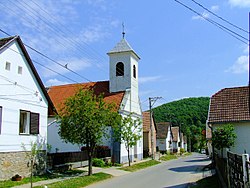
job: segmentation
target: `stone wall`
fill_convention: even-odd
[[[0,180],[4,180],[9,179],[13,176],[17,174],[21,175],[22,177],[26,177],[30,175],[30,165],[29,161],[26,156],[26,154],[23,150],[22,152],[0,152]],[[41,165],[38,165],[40,170],[44,170],[45,166],[44,162],[45,156],[45,151],[43,151],[41,157],[44,160],[40,160],[38,161],[43,161]]]

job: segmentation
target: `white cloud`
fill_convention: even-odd
[[[192,16],[192,19],[195,20],[203,20],[210,17],[210,16],[209,12],[205,11],[201,14],[203,16],[195,15],[197,16]],[[211,6],[210,10],[214,12],[217,12],[219,10],[219,6],[218,5],[215,5]]]
[[[249,67],[248,64],[248,56],[244,55],[243,55],[241,56],[240,56],[232,66],[227,70],[226,71],[226,72],[230,72],[235,74],[239,74],[243,73],[248,72]]]
[[[216,12],[219,10],[219,6],[218,5],[214,5],[211,7],[211,11]]]
[[[153,82],[158,80],[162,78],[162,76],[151,76],[147,77],[140,77],[139,79],[139,83],[142,84],[148,82]]]
[[[68,82],[61,81],[55,78],[54,79],[50,79],[47,81],[46,82],[45,86],[46,84],[46,88],[47,87],[58,85],[62,85],[69,84]]]
[[[67,65],[67,68],[76,72],[78,72],[87,68],[91,66],[90,60],[86,59],[75,59],[75,58],[73,59],[66,60],[60,61],[57,62],[61,64],[62,65]],[[66,68],[56,64],[47,65],[47,67],[61,74],[65,74],[69,73],[69,69],[68,71]],[[50,77],[57,76],[58,74],[49,70],[45,69],[42,73],[43,76],[47,78]]]
[[[229,2],[228,0],[229,4],[233,7],[248,8],[250,7],[250,0],[229,0]]]

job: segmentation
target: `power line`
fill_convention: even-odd
[[[204,16],[193,9],[185,4],[177,0],[174,0],[174,1],[191,11],[198,15],[209,22],[222,30],[238,40],[248,45],[248,39],[241,35],[222,25],[215,21]],[[244,41],[245,40],[247,41]]]
[[[242,28],[236,25],[220,16],[210,10],[200,3],[194,0],[190,0],[192,1],[196,4],[201,7],[205,10],[218,18],[232,26],[246,33],[250,33],[249,32]]]

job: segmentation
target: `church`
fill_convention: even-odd
[[[101,81],[84,83],[53,86],[48,89],[48,93],[56,109],[59,109],[60,104],[64,102],[66,98],[74,95],[79,87],[86,89],[92,89],[96,95],[100,94],[104,94],[104,102],[114,102],[119,113],[123,118],[132,113],[134,118],[138,118],[142,121],[142,113],[139,96],[138,87],[138,62],[140,58],[137,54],[131,47],[125,39],[123,34],[121,41],[116,44],[114,48],[107,53],[109,57],[109,81]],[[55,121],[55,117],[51,116],[48,121],[48,143],[51,147],[51,153],[60,152],[69,152],[80,151],[81,146],[73,145],[72,144],[63,142],[58,134],[58,123]],[[108,146],[111,151],[111,156],[119,163],[124,163],[128,162],[127,156],[127,152],[123,143],[113,143],[111,136],[109,139],[104,139],[102,145]],[[133,148],[130,148],[130,158],[132,161],[137,160],[142,160],[143,156],[143,138],[141,138]]]

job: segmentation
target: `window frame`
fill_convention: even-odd
[[[116,65],[116,76],[124,76],[124,63],[122,62],[118,62]]]
[[[25,110],[21,110],[20,108],[19,115],[19,135],[37,135],[39,134],[40,120],[40,114],[38,113],[33,112]],[[20,124],[22,123],[24,124],[24,123],[25,121],[25,125]],[[23,115],[26,114],[26,115],[24,118]],[[22,118],[24,119],[21,119]]]
[[[5,66],[5,70],[10,71],[11,67],[11,63],[7,61],[6,60]]]
[[[136,80],[136,67],[137,66],[133,65],[133,76]]]
[[[18,66],[18,74],[21,75],[22,75],[23,71],[23,67],[22,66]]]

